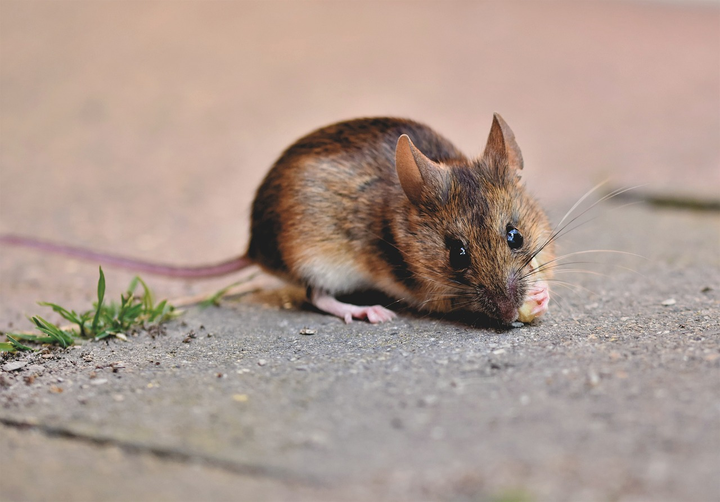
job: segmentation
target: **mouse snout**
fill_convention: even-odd
[[[518,309],[514,301],[508,298],[503,298],[505,299],[500,299],[497,303],[497,308],[500,320],[505,324],[509,324],[517,320],[519,314]]]
[[[496,296],[495,302],[499,319],[504,323],[509,324],[517,320],[519,315],[517,299],[519,295],[519,290],[517,278],[515,275],[509,277],[507,283],[507,289],[505,293]]]

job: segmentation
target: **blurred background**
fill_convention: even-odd
[[[494,112],[500,112],[515,132],[525,157],[525,181],[556,219],[593,185],[609,178],[613,187],[646,184],[651,191],[716,198],[720,192],[720,7],[716,1],[255,1],[0,1],[0,6],[0,232],[21,233],[128,255],[181,264],[213,262],[244,252],[248,236],[249,207],[255,188],[278,155],[297,138],[318,127],[343,119],[379,115],[406,116],[429,124],[469,154],[481,154]],[[69,306],[86,307],[98,275],[94,266],[26,251],[0,248],[0,329],[27,325],[23,315],[37,312],[36,300],[64,302]],[[164,296],[210,290],[230,279],[199,284],[151,278],[150,283]],[[111,294],[124,288],[132,274],[106,269]],[[718,240],[717,228],[708,235]]]

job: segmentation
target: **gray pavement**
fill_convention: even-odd
[[[0,500],[186,500],[711,501],[720,498],[720,220],[717,212],[670,209],[618,200],[597,206],[561,243],[561,253],[602,248],[637,254],[599,253],[560,279],[549,315],[539,324],[506,331],[401,311],[399,319],[385,325],[345,324],[306,308],[298,291],[274,287],[204,310],[191,310],[161,334],[0,358]],[[430,123],[470,153],[482,147],[493,110],[501,112],[514,129],[525,157],[527,185],[545,202],[555,222],[590,187],[609,176],[612,187],[645,184],[644,192],[717,199],[720,187],[720,9],[704,2],[342,2],[200,2],[164,3],[20,2],[1,0],[0,11],[0,232],[21,232],[127,254],[182,263],[208,262],[238,254],[246,243],[248,205],[257,183],[277,154],[295,138],[319,125],[356,115],[405,115]],[[0,249],[0,329],[27,329],[26,314],[42,313],[38,299],[85,309],[95,292],[96,267],[13,249]],[[210,291],[235,279],[190,283],[145,277],[162,297]],[[106,269],[111,297],[126,287],[132,274]]]
[[[618,268],[608,276],[572,280],[587,290],[568,292],[540,325],[504,331],[419,316],[406,312],[393,322],[379,326],[341,321],[285,302],[300,296],[283,290],[227,302],[221,307],[191,312],[168,326],[167,333],[153,338],[144,332],[125,342],[98,343],[11,359],[29,363],[21,369],[1,373],[0,418],[4,424],[2,469],[10,500],[45,499],[57,489],[69,499],[108,500],[205,498],[249,500],[495,500],[714,500],[719,492],[717,473],[720,457],[720,275],[714,246],[699,246],[690,259],[680,248],[701,240],[719,223],[718,215],[604,207],[600,219],[578,229],[575,236],[582,244],[645,252],[647,259],[602,257],[600,270]],[[132,492],[113,490],[137,465],[151,465],[150,473],[133,474]],[[115,471],[109,481],[88,479],[87,464],[93,473]],[[49,462],[54,475],[39,485],[33,481]],[[30,436],[28,450],[42,455],[36,471],[23,437]],[[318,331],[313,336],[299,334],[304,327]],[[38,430],[53,439],[40,441]]]

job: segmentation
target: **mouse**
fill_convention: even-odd
[[[0,243],[34,248],[148,273],[181,278],[206,278],[230,273],[254,265],[293,284],[306,288],[308,301],[321,311],[338,317],[349,323],[358,318],[374,324],[392,320],[397,313],[383,305],[356,305],[338,299],[353,293],[375,291],[421,312],[444,314],[457,313],[490,318],[508,326],[515,321],[530,322],[548,311],[552,263],[555,259],[553,234],[547,215],[522,182],[523,158],[514,134],[502,117],[495,113],[483,154],[468,158],[446,138],[420,122],[402,118],[383,117],[348,120],[319,128],[296,141],[281,154],[257,189],[251,208],[250,239],[246,253],[217,264],[202,266],[174,266],[142,261],[17,235],[0,235]]]

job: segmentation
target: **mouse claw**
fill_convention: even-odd
[[[379,323],[385,322],[391,320],[397,316],[394,312],[379,305],[367,307],[359,307],[365,312],[363,312],[368,321],[374,324]]]

